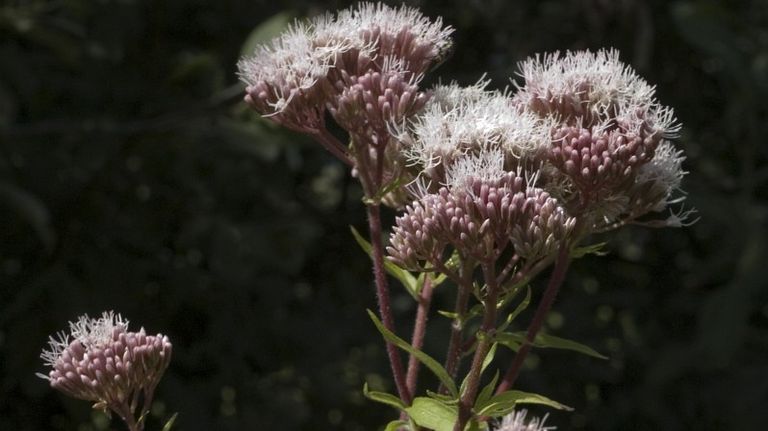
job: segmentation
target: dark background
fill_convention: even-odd
[[[161,420],[179,411],[178,430],[374,430],[394,415],[391,409],[362,399],[362,383],[391,390],[382,342],[363,310],[375,306],[367,258],[353,242],[348,225],[365,228],[359,188],[339,163],[306,138],[276,128],[245,109],[234,67],[247,38],[261,24],[254,40],[274,34],[286,20],[349,6],[348,2],[269,1],[7,0],[0,2],[0,430],[104,430],[111,425],[84,402],[67,399],[33,374],[44,369],[38,356],[48,337],[81,314],[113,309],[131,319],[133,328],[168,334],[174,343],[174,359],[160,387],[148,430],[160,430]],[[411,3],[455,27],[455,55],[426,80],[473,83],[486,71],[496,87],[507,86],[518,61],[539,52],[612,46],[648,80],[657,85],[660,101],[674,107],[684,127],[679,144],[687,153],[685,188],[702,221],[684,229],[626,228],[610,236],[609,255],[576,260],[549,321],[549,332],[581,341],[611,356],[609,362],[557,351],[536,351],[519,383],[521,389],[540,392],[576,408],[574,413],[552,412],[548,422],[564,430],[762,430],[768,422],[768,291],[766,283],[768,198],[768,1],[651,1],[629,0],[518,1],[428,0]],[[426,350],[442,360],[448,321],[434,316]],[[401,290],[394,290],[400,334],[409,334],[414,305]],[[437,307],[450,307],[448,286],[436,298]]]

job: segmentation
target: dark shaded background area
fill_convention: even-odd
[[[172,412],[179,412],[178,430],[375,430],[394,412],[361,398],[363,381],[380,388],[391,387],[381,342],[363,310],[375,306],[366,256],[354,244],[347,226],[364,227],[359,188],[338,163],[306,138],[277,129],[244,108],[234,66],[253,28],[256,40],[275,33],[284,20],[348,6],[349,2],[164,0],[38,1],[11,0],[0,3],[0,430],[89,430],[122,429],[84,404],[53,392],[33,373],[44,370],[38,356],[48,336],[79,315],[114,308],[148,331],[168,333],[174,343],[174,359],[161,386],[148,430],[157,430]],[[762,430],[768,422],[768,291],[766,283],[768,198],[768,3],[764,1],[515,1],[412,1],[430,16],[442,15],[457,30],[455,54],[427,82],[455,80],[470,85],[486,71],[496,87],[506,87],[518,61],[537,52],[614,46],[647,80],[658,85],[659,99],[675,108],[685,127],[679,144],[687,152],[689,202],[700,210],[701,222],[686,229],[625,228],[609,239],[610,255],[577,260],[548,324],[552,333],[584,342],[611,356],[607,362],[567,353],[537,350],[520,381],[521,389],[540,392],[576,408],[574,413],[552,412],[549,422],[564,430]],[[434,316],[426,350],[441,359],[448,321]],[[397,289],[395,303],[402,334],[408,334],[413,303]],[[437,304],[448,306],[450,292],[438,293]]]

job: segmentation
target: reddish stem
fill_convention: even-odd
[[[420,350],[422,349],[425,336],[428,317],[434,287],[432,281],[431,275],[426,274],[422,288],[418,300],[418,306],[411,344],[415,348]],[[406,379],[406,388],[411,395],[415,394],[420,366],[420,362],[414,355],[410,355],[408,365]]]
[[[550,280],[540,303],[528,328],[525,341],[517,352],[511,365],[496,390],[496,394],[500,394],[512,388],[519,374],[525,359],[529,352],[532,344],[541,328],[547,314],[550,310],[558,293],[559,289],[563,282],[570,262],[568,245],[565,243],[561,245]]]
[[[309,133],[312,137],[334,156],[349,166],[355,166],[347,154],[347,151],[344,145],[324,127],[316,131]]]
[[[463,431],[472,414],[471,410],[480,385],[482,370],[482,365],[490,349],[496,327],[497,306],[499,290],[493,262],[483,264],[483,271],[488,291],[484,300],[484,313],[482,325],[478,334],[482,333],[483,337],[478,337],[478,342],[467,379],[466,389],[462,395],[459,404],[458,419],[454,427],[454,431]]]
[[[467,268],[472,266],[471,262],[463,261],[460,269],[461,273],[457,278],[457,286],[458,292],[454,312],[457,316],[452,322],[446,361],[444,367],[451,377],[455,377],[463,350],[462,336],[464,320],[467,311],[468,303],[472,289],[472,270]],[[437,392],[445,393],[448,390],[441,384]]]
[[[369,227],[371,238],[373,269],[380,316],[384,327],[395,333],[393,313],[392,314],[389,288],[384,268],[381,221],[380,216],[380,208],[378,204],[366,205],[368,215]],[[386,340],[386,348],[396,386],[400,397],[406,404],[410,404],[411,398],[406,382],[402,360],[396,346]]]

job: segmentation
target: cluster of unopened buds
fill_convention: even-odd
[[[49,349],[43,352],[41,356],[47,366],[51,367],[48,374],[37,374],[48,381],[53,388],[75,398],[94,402],[94,408],[117,415],[125,421],[131,431],[143,429],[144,419],[151,405],[155,389],[170,362],[172,349],[169,339],[161,334],[147,335],[143,328],[136,332],[128,331],[128,321],[113,312],[104,312],[100,318],[91,318],[85,315],[70,324],[69,333],[63,332],[49,340]]]
[[[579,243],[591,235],[632,223],[658,227],[685,225],[693,211],[681,211],[663,219],[649,216],[682,201],[683,154],[670,142],[680,131],[672,110],[655,99],[655,89],[620,60],[617,50],[571,52],[532,57],[519,64],[522,81],[514,91],[488,90],[489,81],[483,79],[466,88],[453,83],[424,90],[419,87],[422,77],[444,59],[451,47],[451,29],[411,8],[362,3],[352,8],[294,25],[280,37],[239,62],[240,76],[247,85],[245,100],[266,118],[309,135],[350,166],[365,192],[381,322],[403,415],[413,422],[395,422],[391,426],[461,431],[470,424],[503,431],[552,429],[536,419],[525,422],[525,412],[514,413],[515,404],[528,402],[508,394],[525,357],[536,338]],[[420,353],[433,288],[447,277],[457,284],[456,309],[450,315],[454,322],[444,367]],[[391,264],[422,275],[412,292],[419,300],[413,338],[408,348],[395,336],[384,269],[384,249]],[[504,333],[519,310],[510,314],[505,324],[499,325],[496,318],[528,282],[550,265],[555,267],[526,333]],[[518,353],[506,374],[480,392],[481,373],[492,358],[496,343],[513,348]],[[441,378],[440,396],[415,397],[419,361],[424,363]],[[381,243],[380,203],[401,211],[392,228],[388,246]],[[451,391],[462,357],[475,351],[460,391]],[[419,415],[430,402],[449,412],[445,423]],[[348,134],[349,144],[345,144],[325,127],[326,113]],[[407,372],[402,368],[395,344],[412,354]],[[478,300],[481,311],[469,313],[470,292]],[[483,320],[478,326],[466,323],[478,314]]]

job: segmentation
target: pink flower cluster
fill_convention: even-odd
[[[446,260],[448,247],[452,246],[463,259],[487,262],[494,262],[511,245],[520,257],[535,259],[545,256],[553,251],[573,228],[574,222],[548,193],[541,189],[530,187],[523,178],[513,173],[506,173],[500,179],[468,179],[468,187],[442,188],[436,193],[426,195],[407,206],[404,214],[397,218],[388,250],[392,260],[409,269],[418,270],[422,268],[421,261],[437,264]]]
[[[242,59],[238,64],[241,79],[247,83],[245,100],[260,113],[289,128],[306,133],[315,133],[324,127],[323,115],[327,107],[341,126],[354,133],[360,129],[376,132],[380,140],[388,136],[386,124],[399,121],[423,105],[426,96],[418,92],[417,83],[430,66],[441,59],[451,46],[451,27],[443,27],[441,20],[431,21],[415,9],[404,6],[395,8],[381,4],[363,3],[333,15],[324,15],[305,23],[297,23],[269,45],[260,47],[253,56]]]
[[[128,322],[112,312],[104,312],[101,318],[92,319],[85,315],[70,324],[70,334],[61,333],[58,339],[50,338],[49,348],[40,355],[51,369],[47,375],[37,374],[48,381],[53,388],[75,398],[95,402],[94,408],[110,409],[125,419],[133,415],[140,397],[147,406],[151,401],[153,393],[171,359],[172,347],[168,337],[161,335],[147,335],[143,328],[137,332],[128,332]]]

